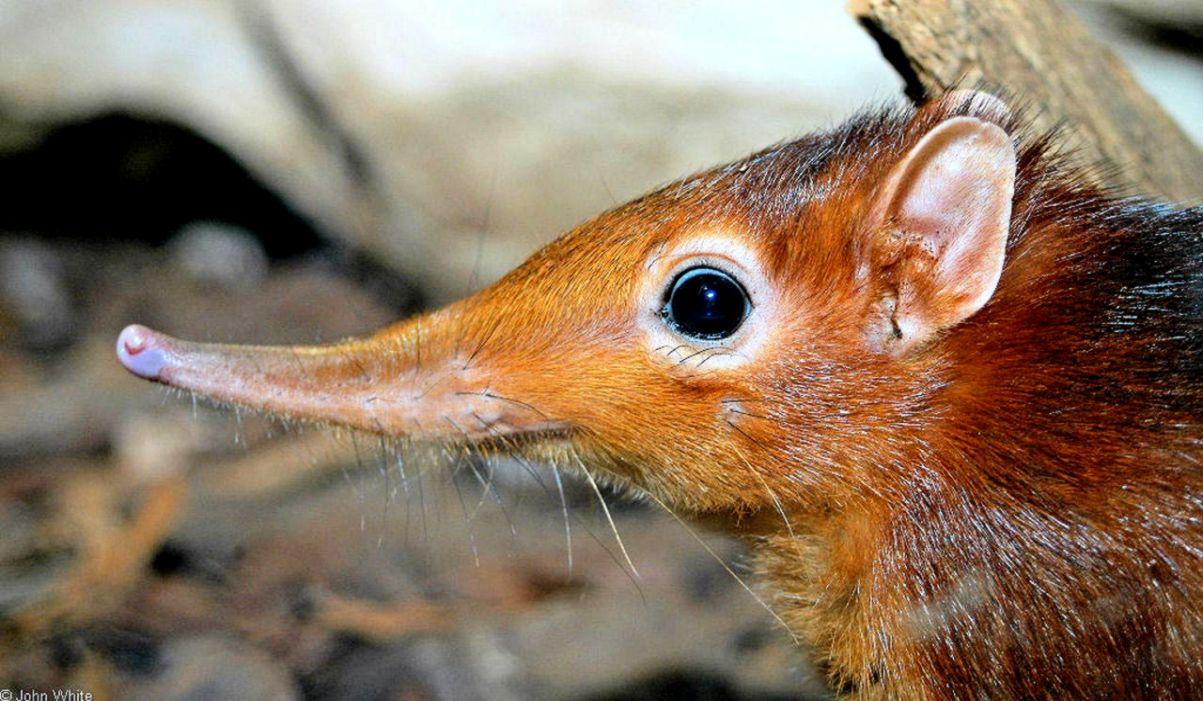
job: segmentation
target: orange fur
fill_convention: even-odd
[[[551,438],[612,478],[744,536],[785,620],[810,641],[837,691],[862,698],[1188,698],[1203,686],[1203,212],[1109,197],[1050,154],[1050,138],[1026,135],[1019,119],[986,105],[944,100],[920,109],[862,116],[831,132],[810,136],[688,178],[600,216],[563,236],[492,287],[441,311],[387,328],[370,338],[319,349],[252,350],[189,344],[146,332],[168,362],[155,379],[247,406],[394,435],[503,445],[536,455]],[[1003,274],[992,297],[980,311],[902,356],[877,353],[865,343],[865,324],[880,313],[881,290],[857,277],[875,195],[895,164],[935,125],[957,114],[974,114],[1018,138],[1018,174]],[[645,344],[648,272],[670,264],[673,249],[698,237],[731,239],[752,252],[768,290],[762,347],[740,364],[723,366],[724,349]]]

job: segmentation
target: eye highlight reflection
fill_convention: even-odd
[[[725,339],[736,332],[747,317],[751,307],[747,292],[739,282],[726,272],[707,266],[697,266],[684,271],[676,277],[666,291],[664,305],[660,313],[666,324],[681,335],[694,339],[711,341]]]

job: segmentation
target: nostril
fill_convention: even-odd
[[[153,332],[141,325],[131,325],[123,329],[117,340],[117,355],[123,366],[133,374],[146,379],[157,379],[166,362],[166,356],[162,348],[153,347]]]
[[[132,325],[125,328],[121,333],[119,337],[119,344],[128,355],[136,355],[144,350],[146,346],[146,338],[143,327],[136,325]]]

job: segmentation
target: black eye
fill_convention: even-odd
[[[736,280],[722,271],[708,267],[696,267],[687,270],[677,276],[668,290],[662,315],[670,326],[683,335],[705,340],[715,340],[729,337],[737,330],[747,315],[750,305],[746,292]]]

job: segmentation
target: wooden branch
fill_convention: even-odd
[[[907,94],[913,99],[938,95],[952,87],[996,87],[1037,108],[1036,127],[1047,129],[1063,123],[1069,127],[1069,142],[1084,163],[1105,163],[1116,167],[1106,174],[1107,184],[1155,196],[1195,203],[1203,201],[1203,154],[1139,84],[1112,52],[1095,40],[1078,20],[1054,0],[850,0],[849,9],[878,43],[885,57],[905,79]]]

